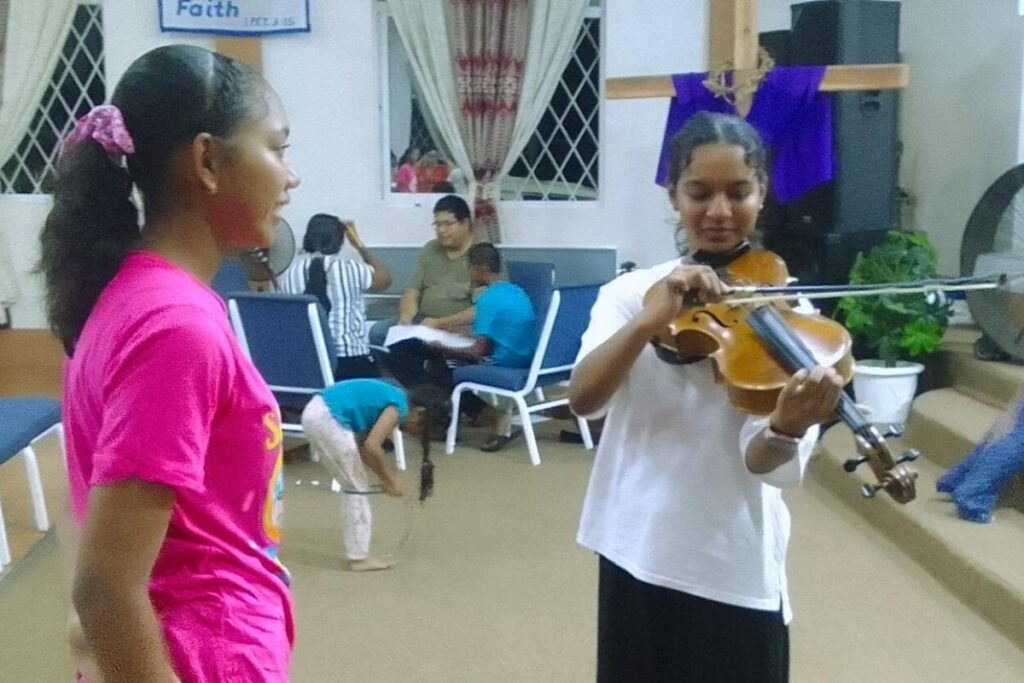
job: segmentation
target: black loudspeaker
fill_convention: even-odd
[[[759,45],[767,51],[776,64],[783,65],[790,64],[791,58],[791,31],[787,30],[778,30],[776,31],[763,32],[759,34]]]
[[[833,100],[833,140],[836,169],[835,179],[787,205],[778,207],[769,197],[761,227],[766,247],[776,249],[790,264],[791,272],[805,282],[844,282],[857,252],[875,245],[895,223],[898,175],[898,91],[861,91],[830,94]],[[899,2],[873,0],[823,0],[793,5],[788,60],[775,60],[780,65],[891,63],[899,61]],[[769,36],[767,43],[768,50],[773,39]]]

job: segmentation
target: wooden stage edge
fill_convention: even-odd
[[[47,330],[31,329],[0,330],[0,395],[32,395],[58,397],[60,393],[63,351],[59,341]]]

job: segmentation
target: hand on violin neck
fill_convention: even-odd
[[[640,315],[640,323],[650,328],[653,333],[659,331],[677,317],[684,305],[699,305],[720,301],[727,292],[728,288],[713,269],[706,265],[677,265],[668,275],[653,286],[646,297],[644,307]]]
[[[833,419],[835,411],[843,386],[843,379],[833,368],[820,366],[810,370],[801,370],[794,374],[780,392],[775,408],[770,417],[770,427],[778,433],[798,437],[803,435],[811,426]]]

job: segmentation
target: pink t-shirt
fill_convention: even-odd
[[[150,577],[150,597],[161,623],[173,665],[183,683],[234,681],[285,681],[294,634],[288,572],[277,559],[283,486],[280,414],[270,390],[235,341],[222,300],[203,283],[157,254],[141,251],[130,254],[98,300],[82,332],[73,357],[64,367],[64,419],[72,510],[79,523],[84,522],[90,488],[136,478],[174,489],[175,498],[167,534]]]
[[[417,192],[417,177],[415,167],[411,164],[403,164],[398,169],[396,177],[397,192]]]

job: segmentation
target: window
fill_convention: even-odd
[[[0,194],[40,194],[45,192],[46,184],[53,170],[60,141],[73,127],[76,120],[105,99],[102,22],[101,8],[99,4],[83,4],[78,7],[56,67],[26,134],[11,157],[0,168]]]
[[[576,39],[573,52],[538,126],[502,184],[501,195],[504,200],[584,201],[598,199],[601,10],[599,0],[593,0]],[[423,192],[423,186],[449,178],[458,192],[466,192],[465,182],[447,159],[447,152],[426,105],[419,96],[409,58],[385,3],[380,2],[383,97],[385,157],[391,160],[385,175],[387,194]],[[403,156],[410,150],[415,150],[426,160],[416,165],[416,172]]]
[[[548,106],[536,130],[502,184],[502,199],[547,200],[597,200],[598,180],[600,88],[600,20],[598,8],[590,8],[577,37],[574,51]]]

